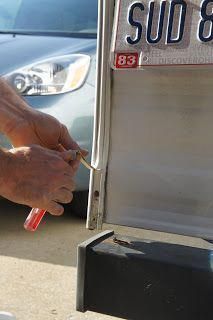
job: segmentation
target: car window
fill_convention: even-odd
[[[0,31],[22,31],[37,32],[35,31],[43,32],[74,33],[78,32],[85,33],[97,33],[98,0],[0,0]]]

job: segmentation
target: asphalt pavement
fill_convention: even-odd
[[[76,291],[76,249],[78,244],[94,235],[95,232],[86,230],[85,225],[85,221],[72,216],[72,213],[67,211],[62,217],[55,217],[47,215],[35,233],[25,231],[23,227],[24,220],[29,212],[29,208],[12,204],[1,200],[0,203],[0,310],[11,312],[15,314],[18,320],[79,320],[83,319],[94,320],[100,320],[115,319],[114,317],[106,316],[88,312],[84,314],[80,313],[75,310]],[[141,230],[134,230],[134,235],[147,239],[159,240],[207,248],[212,246],[203,240]],[[130,236],[133,230],[130,229],[112,226],[114,230]],[[112,229],[108,225],[106,229]]]
[[[80,313],[75,310],[76,289],[76,252],[77,244],[87,239],[95,233],[85,229],[85,221],[74,217],[68,211],[63,217],[54,217],[47,215],[37,231],[34,233],[24,231],[23,224],[29,210],[27,207],[15,205],[1,200],[0,203],[0,310],[11,312],[15,314],[18,320],[71,320],[92,319],[94,320],[115,319],[115,318],[89,312],[84,314]]]

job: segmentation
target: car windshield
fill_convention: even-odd
[[[96,36],[97,32],[98,1],[99,0],[0,0],[0,33],[19,33],[42,34],[51,34],[59,36],[70,36],[78,34],[83,37]]]

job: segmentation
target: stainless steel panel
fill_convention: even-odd
[[[112,92],[110,142],[107,183],[107,194],[105,216],[105,221],[109,223],[152,229],[213,239],[213,103],[212,76],[213,70],[193,69],[156,68],[142,71],[114,71],[113,76],[113,87]]]
[[[115,43],[116,28],[119,0],[116,2],[114,32],[112,32],[112,18],[114,6],[114,0],[103,0],[101,10],[102,14],[99,23],[99,36],[97,82],[97,89],[94,144],[92,163],[101,170],[92,172],[91,177],[88,216],[87,226],[91,228],[100,227],[103,222],[141,228],[213,239],[213,86],[213,68],[200,66],[192,67],[185,66],[177,67],[172,66],[166,67],[159,66],[136,70],[110,70],[110,42]],[[122,0],[124,5],[130,0]]]

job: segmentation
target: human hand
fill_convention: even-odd
[[[55,118],[49,115],[33,109],[28,109],[23,120],[15,123],[9,127],[6,133],[14,147],[26,146],[27,145],[37,144],[44,147],[49,149],[61,151],[66,150],[80,150],[83,156],[87,156],[88,152],[85,150],[80,149],[79,145],[72,139],[70,135],[66,126],[62,124]],[[79,160],[74,160],[71,165],[76,172],[80,164]]]
[[[46,149],[35,145],[27,147],[15,148],[6,152],[6,160],[3,165],[3,169],[1,173],[0,194],[4,197],[14,202],[43,209],[54,215],[58,215],[62,214],[64,210],[62,205],[59,203],[67,203],[71,202],[75,185],[73,181],[74,173],[73,168],[69,165],[69,161],[73,160],[75,156],[74,152],[70,151],[60,152]]]

